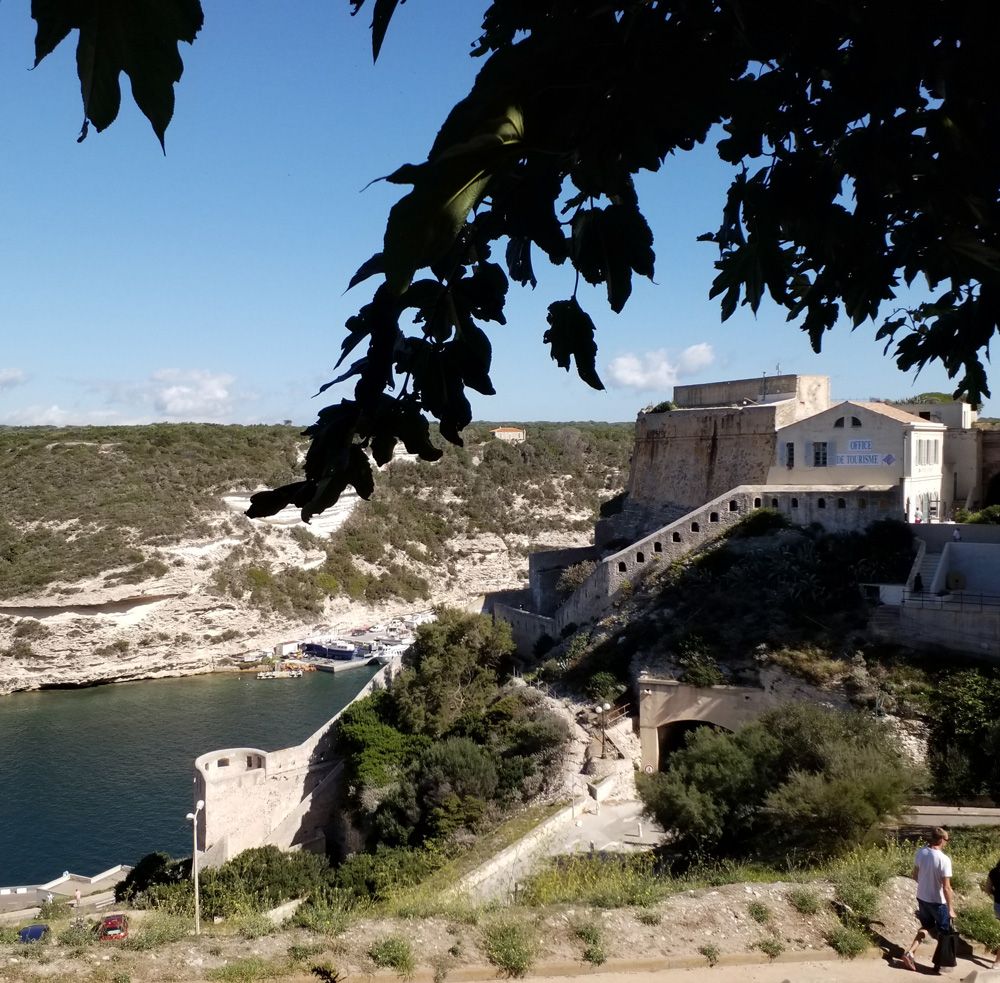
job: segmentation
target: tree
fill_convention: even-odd
[[[795,851],[822,857],[857,842],[883,818],[896,812],[915,781],[914,769],[905,762],[897,742],[884,724],[862,714],[837,712],[806,704],[790,704],[767,713],[735,734],[701,728],[690,735],[686,747],[672,755],[665,773],[641,777],[639,789],[648,813],[676,836],[678,847],[719,856],[750,856],[775,857]]]
[[[555,264],[569,263],[586,282],[605,287],[610,308],[620,313],[630,296],[633,275],[654,277],[653,239],[632,180],[641,171],[656,171],[672,156],[715,138],[719,156],[735,168],[718,229],[703,236],[720,247],[713,291],[727,319],[741,303],[757,311],[765,293],[809,336],[816,351],[843,312],[855,328],[870,319],[904,371],[939,360],[972,402],[989,393],[983,360],[1000,318],[1000,103],[993,85],[995,17],[991,0],[499,0],[492,0],[473,53],[486,60],[470,92],[448,115],[422,164],[404,164],[385,179],[411,188],[389,212],[382,250],[360,265],[350,287],[376,277],[377,287],[347,324],[340,362],[364,344],[366,348],[332,384],[357,379],[353,397],[319,411],[302,480],[253,497],[250,516],[268,515],[294,502],[305,520],[331,506],[349,483],[365,498],[374,490],[368,455],[383,465],[398,441],[428,461],[441,455],[430,439],[428,415],[438,418],[442,437],[457,444],[472,415],[465,388],[492,395],[490,342],[482,324],[503,322],[509,280],[534,285],[538,254]],[[120,71],[129,74],[135,98],[161,140],[173,110],[173,85],[181,76],[178,41],[192,42],[203,21],[198,0],[34,0],[37,64],[76,27],[85,130],[108,126],[118,112]],[[574,293],[551,302],[544,339],[555,361],[597,389],[595,324]],[[398,0],[373,0],[373,48],[376,58]],[[918,300],[897,297],[920,278],[927,284]],[[506,271],[491,256],[502,242]]]
[[[441,609],[436,621],[418,627],[416,640],[405,656],[406,671],[399,676],[393,688],[392,695],[400,725],[407,732],[438,738],[447,732],[464,716],[480,716],[498,691],[497,665],[514,651],[509,625],[482,615],[472,615],[451,609]]]

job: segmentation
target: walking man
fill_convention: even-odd
[[[916,971],[914,953],[921,942],[929,935],[933,938],[951,931],[954,914],[953,894],[951,885],[952,869],[951,859],[943,852],[949,840],[949,833],[941,827],[935,827],[932,831],[927,845],[916,852],[912,877],[917,883],[917,916],[921,926],[901,960],[905,968]]]

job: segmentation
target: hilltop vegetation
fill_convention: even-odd
[[[288,426],[220,426],[204,424],[161,424],[138,427],[0,428],[0,457],[5,475],[0,498],[0,598],[105,575],[107,584],[138,583],[165,575],[172,559],[160,549],[186,540],[233,536],[243,541],[215,575],[215,590],[247,599],[253,605],[287,614],[317,614],[326,598],[340,595],[377,602],[393,596],[408,599],[428,597],[430,577],[447,576],[455,535],[520,533],[531,537],[589,523],[600,502],[622,486],[633,434],[630,425],[584,424],[530,424],[528,443],[509,447],[490,437],[488,424],[470,428],[468,448],[449,447],[436,465],[400,459],[378,474],[375,499],[360,506],[345,527],[328,540],[315,537],[304,525],[290,533],[299,548],[327,554],[312,570],[281,562],[259,527],[224,507],[223,494],[252,492],[258,481],[281,483],[293,473],[304,442],[298,429]]]

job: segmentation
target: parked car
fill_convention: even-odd
[[[126,939],[128,935],[128,917],[124,914],[119,913],[105,916],[101,921],[97,930],[98,941],[117,941]]]
[[[32,943],[41,942],[46,939],[50,932],[49,926],[46,924],[39,923],[27,926],[21,929],[18,934],[18,941],[21,943]]]

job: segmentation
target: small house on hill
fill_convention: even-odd
[[[523,442],[526,438],[526,433],[523,428],[502,426],[492,430],[491,432],[494,438],[510,443],[518,443]]]

